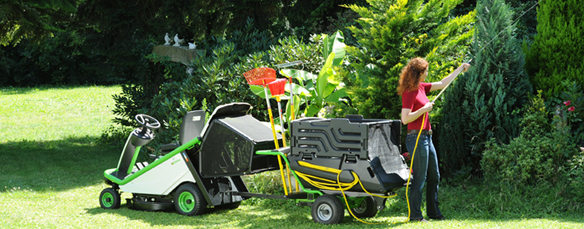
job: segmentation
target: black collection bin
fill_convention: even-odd
[[[292,169],[299,172],[327,180],[337,181],[337,174],[301,165],[300,161],[314,165],[327,167],[342,170],[350,170],[355,172],[368,192],[381,193],[387,193],[403,187],[407,183],[409,169],[404,159],[400,154],[401,148],[401,124],[400,120],[387,120],[367,119],[357,116],[348,116],[348,118],[335,118],[331,119],[313,118],[299,119],[291,122],[291,151],[288,157]],[[341,172],[340,182],[351,182],[355,179],[350,172]],[[312,189],[319,189],[303,179],[299,179],[303,186]],[[355,185],[349,191],[364,192],[360,185]]]

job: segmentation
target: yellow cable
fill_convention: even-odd
[[[408,216],[406,222],[406,223],[409,222],[411,214],[411,210],[409,201],[408,194],[409,187],[411,176],[411,172],[413,165],[414,158],[418,143],[425,123],[426,113],[424,113],[422,121],[421,128],[418,134],[416,142],[412,156],[410,164],[410,171],[407,172],[409,172],[407,184],[406,189],[406,198],[408,206]]]
[[[364,187],[358,176],[355,172],[351,171],[351,172],[360,185],[363,190],[368,194],[372,196],[374,196],[382,198],[391,198],[397,196],[397,194],[396,194],[389,196],[381,196],[373,194],[367,191]],[[346,196],[343,189],[341,191],[346,204],[348,210],[351,215],[352,216],[359,221],[363,223],[370,224],[382,224],[380,223],[372,223],[362,220],[356,216],[355,216],[350,207]],[[337,182],[340,182],[340,174],[342,173],[338,173],[337,176]]]
[[[328,167],[317,165],[311,164],[307,162],[303,161],[298,161],[298,163],[300,166],[314,169],[322,171],[331,173],[335,173],[336,174],[341,172],[341,170]]]
[[[354,177],[354,181],[350,183],[340,182],[340,175],[342,172],[342,170],[332,168],[318,165],[311,164],[303,161],[298,161],[299,165],[305,167],[314,169],[326,172],[335,173],[337,174],[337,179],[335,183],[335,181],[295,171],[296,175],[304,180],[313,186],[319,189],[323,189],[337,191],[341,191],[346,204],[347,208],[349,212],[354,218],[363,223],[370,224],[381,224],[379,223],[372,223],[364,221],[355,216],[351,209],[344,191],[353,188],[358,182],[362,189],[369,195],[381,198],[391,198],[397,196],[397,193],[393,195],[389,196],[382,196],[370,193],[365,188],[360,180],[358,175],[354,171],[350,171]],[[311,178],[317,179],[323,181],[321,182],[315,181]]]
[[[358,180],[354,180],[353,182],[349,183],[338,183],[331,180],[326,179],[306,174],[296,171],[296,173],[299,177],[303,179],[313,186],[319,189],[338,191],[348,190],[355,186],[358,182]],[[325,181],[326,183],[313,180],[313,178]]]

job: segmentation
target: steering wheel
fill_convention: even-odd
[[[136,121],[142,126],[145,128],[153,130],[160,128],[160,122],[154,118],[148,115],[143,114],[139,114],[135,116]]]

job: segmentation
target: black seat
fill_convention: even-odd
[[[179,147],[181,145],[186,143],[199,136],[205,124],[205,111],[201,110],[196,110],[194,111],[189,111],[183,118],[180,129],[179,134],[179,140],[178,142],[162,145],[160,148],[161,152],[163,155],[168,153]]]

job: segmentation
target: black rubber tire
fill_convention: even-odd
[[[333,195],[326,194],[317,198],[312,205],[311,210],[313,221],[317,223],[328,224],[337,224],[341,223],[344,217],[344,206],[340,199]]]
[[[207,203],[202,193],[196,184],[190,183],[185,183],[178,187],[174,195],[174,202],[175,210],[180,214],[189,216],[200,215],[204,213],[206,209]]]
[[[231,210],[236,209],[241,205],[241,201],[239,202],[234,202],[222,205],[215,206],[215,209],[222,210]]]
[[[120,195],[118,191],[112,188],[106,188],[100,193],[99,200],[101,208],[108,209],[117,209],[120,207],[121,199]]]
[[[373,197],[365,197],[365,198],[358,207],[351,208],[352,213],[358,218],[369,218],[373,217],[377,214],[378,210],[377,211],[377,206]]]

